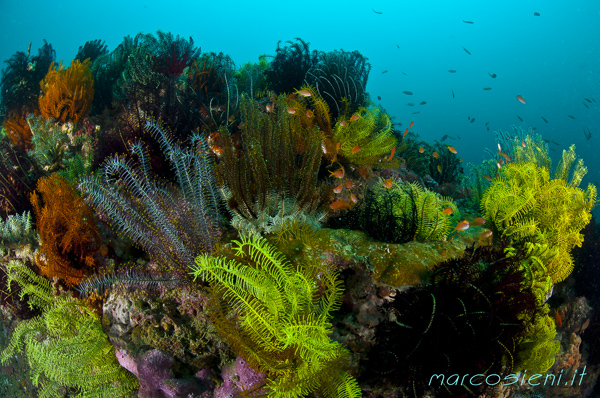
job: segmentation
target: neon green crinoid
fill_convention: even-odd
[[[378,107],[373,106],[368,108],[361,108],[351,117],[346,120],[339,119],[333,128],[332,135],[332,141],[336,143],[340,143],[340,148],[337,153],[339,158],[347,160],[348,162],[358,166],[376,164],[381,158],[390,153],[397,142],[393,134],[392,124],[389,116]],[[358,117],[357,121],[351,119]]]
[[[209,282],[214,300],[211,310],[211,319],[219,332],[230,344],[235,352],[243,357],[254,367],[268,375],[267,388],[269,397],[291,398],[303,396],[320,389],[326,398],[340,398],[361,397],[361,391],[355,379],[344,370],[350,359],[350,353],[339,343],[331,340],[328,336],[332,331],[331,313],[339,307],[342,287],[336,273],[325,266],[314,264],[292,264],[264,239],[257,235],[252,235],[240,241],[234,241],[234,258],[229,260],[223,257],[200,256],[196,258],[196,264],[191,266],[192,274]]]
[[[15,329],[8,347],[0,353],[0,359],[4,364],[13,356],[14,352],[24,353],[31,369],[32,384],[39,388],[39,397],[64,397],[64,388],[73,389],[77,397],[126,397],[139,386],[135,377],[120,366],[115,356],[113,347],[104,332],[99,318],[78,300],[67,296],[53,296],[50,282],[19,262],[13,260],[7,267],[8,282],[16,281],[21,286],[20,297],[28,296],[30,307],[39,307],[43,311],[41,315],[21,322]]]
[[[548,314],[548,307],[544,306],[541,312],[529,326],[520,340],[516,342],[518,355],[514,371],[519,372],[527,371],[529,375],[546,373],[550,367],[554,364],[556,355],[559,351],[560,347],[560,342],[555,339],[556,333],[556,326],[554,321]]]
[[[518,249],[511,246],[504,251],[507,257],[519,256],[523,260],[520,262],[524,277],[525,287],[529,289],[534,294],[537,304],[541,307],[548,299],[547,295],[550,293],[553,285],[553,279],[548,275],[546,265],[552,263],[558,254],[558,249],[547,244],[526,242]]]
[[[484,194],[481,203],[481,211],[485,218],[490,220],[498,233],[510,240],[513,245],[522,245],[528,242],[547,245],[549,252],[543,265],[547,276],[555,283],[562,281],[570,274],[573,268],[573,262],[570,252],[574,246],[581,246],[584,236],[579,232],[591,221],[591,210],[595,204],[597,191],[593,184],[589,184],[586,191],[577,187],[586,171],[582,161],[578,162],[569,180],[570,169],[575,157],[573,145],[568,151],[563,151],[563,157],[556,170],[554,179],[550,179],[549,169],[531,160],[509,164],[501,169],[499,175]]]

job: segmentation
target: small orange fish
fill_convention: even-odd
[[[583,334],[585,330],[589,327],[590,323],[590,319],[592,318],[588,318],[585,323],[581,326],[580,330],[580,334],[581,333]]]
[[[391,188],[393,184],[391,179],[388,179],[384,181],[383,186],[387,189]]]
[[[563,323],[562,316],[561,316],[559,311],[555,311],[555,315],[556,323],[558,327],[561,327]]]
[[[526,104],[526,102],[524,98],[520,95],[517,95],[517,100],[523,104]]]
[[[341,184],[333,189],[333,191],[335,194],[339,194],[342,190],[343,186],[343,183],[341,183]]]
[[[337,142],[336,145],[336,152],[340,152],[339,151],[341,147],[341,142]]]
[[[355,196],[357,195],[351,194],[351,199],[353,203],[357,203],[358,201],[357,197]]]
[[[271,104],[267,104],[266,107],[267,112],[271,113],[273,110],[273,106]]]
[[[463,231],[468,229],[470,225],[468,221],[466,220],[465,220],[458,223],[454,230],[457,231]]]
[[[391,151],[390,155],[387,159],[387,161],[391,161],[393,159],[396,149],[396,147],[394,146]]]
[[[403,134],[402,138],[404,139],[407,134],[409,130],[409,128],[406,128]]]
[[[341,121],[340,124],[340,126],[345,127],[349,126],[347,125],[349,124],[345,121]]]
[[[523,148],[526,148],[526,142],[525,141],[521,141],[523,142],[521,143]]]
[[[345,185],[347,189],[351,189],[353,186],[352,181],[348,180]]]
[[[473,221],[471,225],[474,226],[480,226],[486,223],[486,220],[480,217],[478,217]]]
[[[419,153],[421,153],[421,154],[425,152],[423,151],[425,151],[423,146],[422,145],[419,149]]]
[[[490,230],[487,230],[483,232],[479,235],[480,240],[481,239],[483,239],[490,238],[493,234],[494,233]]]
[[[488,175],[483,175],[483,178],[486,179],[486,180],[491,182],[492,180],[492,178]]]
[[[356,153],[360,152],[361,149],[359,145],[356,145],[351,151],[352,154],[356,154]]]
[[[499,159],[499,163],[502,165],[506,162],[502,159]]]
[[[350,202],[343,200],[336,200],[336,201],[330,204],[330,208],[334,210],[344,210],[350,208]]]
[[[312,111],[311,110],[307,110],[306,115],[308,118],[312,118],[314,115]]]
[[[356,114],[354,114],[350,119],[350,121],[356,121],[360,119],[360,115]]]
[[[304,97],[308,97],[312,96],[312,93],[308,90],[304,89],[304,90],[297,91],[297,95],[298,94]]]
[[[501,164],[502,163],[498,162],[496,164],[499,170],[500,168],[501,170]]]
[[[438,172],[442,173],[442,169],[441,165],[437,165],[437,168]]]
[[[448,149],[451,153],[456,154],[457,152],[457,150],[453,147],[451,146],[447,146]]]
[[[432,154],[432,156],[436,159],[440,158],[439,157],[439,155],[435,150]]]
[[[330,170],[330,175],[336,178],[340,178],[338,179],[344,178],[345,174],[345,171],[343,166],[340,166],[340,169],[339,169],[334,172],[331,172]]]
[[[414,126],[414,122],[412,120],[409,125],[409,128],[412,128]]]
[[[449,208],[445,208],[442,212],[447,215],[452,215],[453,213],[453,212],[452,208],[448,207]]]
[[[295,114],[296,112],[297,111],[293,108],[289,107],[288,106],[287,111],[290,114]]]
[[[511,162],[509,161],[511,160],[509,156],[499,151],[498,154],[504,158],[507,162]]]

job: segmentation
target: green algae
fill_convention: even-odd
[[[394,287],[417,285],[426,279],[428,270],[440,263],[449,259],[461,257],[466,247],[474,243],[481,244],[477,237],[486,229],[481,227],[474,227],[465,231],[455,232],[444,241],[410,242],[402,244],[394,244],[381,242],[374,240],[361,231],[341,229],[322,229],[317,231],[312,239],[305,246],[295,239],[277,246],[291,261],[300,261],[304,256],[308,260],[332,261],[357,265],[365,267],[371,274],[374,279]]]

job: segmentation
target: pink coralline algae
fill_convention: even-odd
[[[248,364],[242,357],[237,357],[234,363],[232,363],[223,368],[221,375],[223,382],[214,392],[214,398],[230,398],[235,396],[244,390],[249,390],[260,387],[265,382],[265,375],[262,373],[258,373],[248,365]]]

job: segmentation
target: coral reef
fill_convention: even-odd
[[[33,137],[31,142],[33,147],[27,154],[46,172],[58,172],[72,183],[79,175],[91,172],[95,156],[95,150],[98,141],[97,137],[98,133],[95,128],[75,131],[73,124],[69,123],[62,124],[39,117],[28,117],[27,122],[33,133]]]
[[[224,51],[201,53],[193,39],[161,31],[128,36],[111,52],[100,38],[82,44],[70,67],[54,64],[54,49],[46,42],[34,57],[30,48],[7,59],[0,81],[0,311],[0,345],[4,348],[0,396],[131,396],[136,395],[149,398],[309,397],[313,398],[478,396],[482,398],[591,396],[599,391],[600,355],[599,233],[590,219],[596,200],[596,187],[578,188],[587,170],[571,145],[553,169],[548,144],[534,129],[495,132],[497,149],[466,178],[451,135],[430,142],[420,139],[411,122],[404,127],[385,111],[384,102],[372,103],[366,87],[372,65],[359,51],[314,51],[301,39],[277,43],[276,53],[238,67]],[[535,375],[535,372],[571,377],[586,374],[581,386],[511,384],[501,379],[496,387],[462,385],[461,374]],[[429,384],[431,374],[448,375],[444,386]]]

